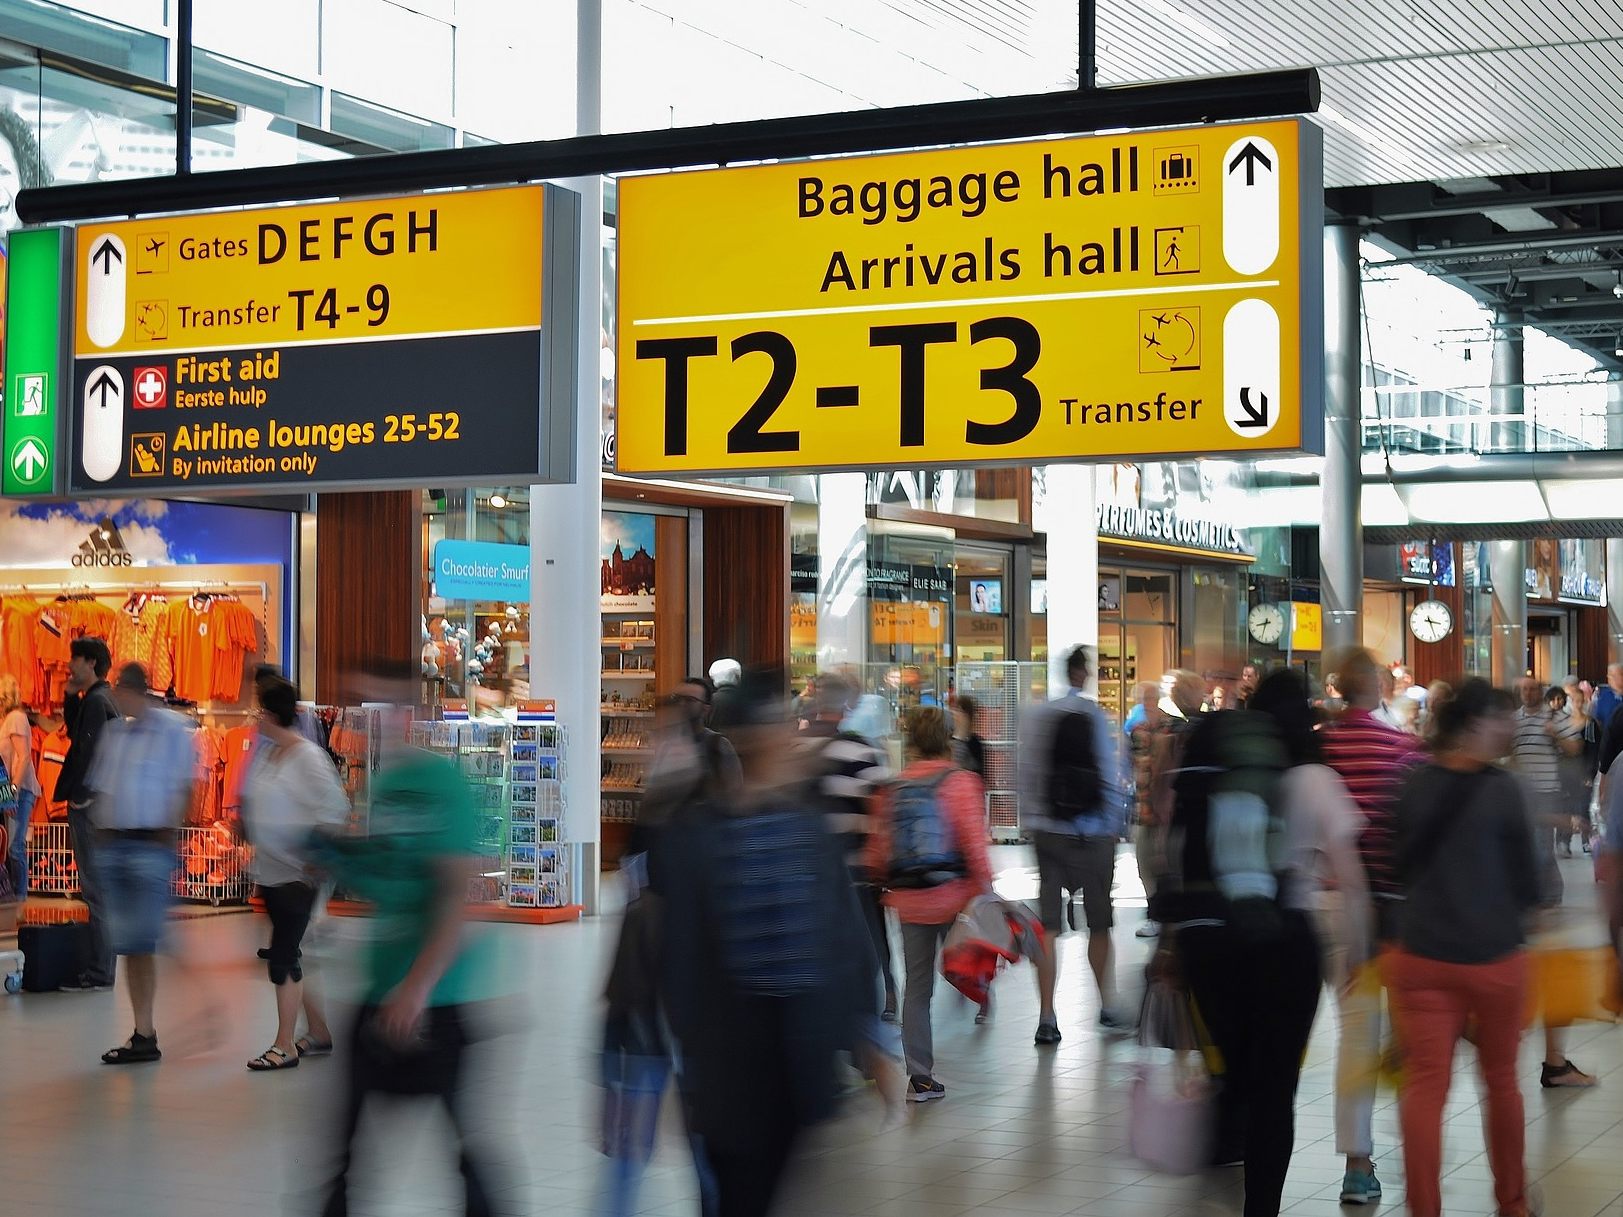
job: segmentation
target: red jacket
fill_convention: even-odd
[[[913,924],[939,924],[950,922],[974,896],[992,892],[992,876],[988,851],[983,783],[975,774],[958,769],[943,781],[937,791],[955,843],[966,863],[968,876],[932,888],[886,891],[883,903],[895,910],[902,922]],[[874,796],[874,830],[868,840],[864,861],[869,872],[880,880],[888,873],[891,853],[892,792],[886,788]],[[901,780],[927,779],[954,766],[950,759],[915,761],[899,774]]]

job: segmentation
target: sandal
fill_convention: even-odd
[[[318,1042],[308,1035],[300,1037],[295,1043],[295,1048],[299,1058],[312,1057],[322,1057],[331,1055],[335,1049],[332,1041]]]
[[[286,1053],[274,1046],[247,1063],[247,1068],[251,1071],[261,1072],[295,1068],[300,1062],[299,1055]]]
[[[104,1064],[117,1065],[152,1062],[161,1059],[156,1036],[144,1037],[133,1033],[126,1044],[112,1049],[102,1054],[101,1059]]]

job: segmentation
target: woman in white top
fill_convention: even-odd
[[[17,790],[17,803],[10,835],[9,858],[0,858],[0,865],[9,865],[17,899],[26,897],[29,876],[27,842],[30,814],[42,790],[32,762],[31,723],[23,706],[19,682],[9,673],[0,676],[0,758],[4,763],[7,776]]]
[[[254,847],[254,874],[272,926],[267,968],[276,993],[278,1028],[275,1044],[247,1064],[251,1071],[268,1071],[296,1067],[302,1057],[331,1054],[332,1036],[318,996],[304,985],[300,946],[316,903],[318,883],[310,861],[309,840],[315,828],[343,823],[349,807],[329,755],[297,730],[297,692],[290,683],[277,679],[258,686],[260,742],[245,777],[242,798],[245,824]],[[295,1039],[301,1006],[308,1024],[305,1036]]]

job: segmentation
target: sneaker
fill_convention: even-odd
[[[1541,1068],[1541,1086],[1545,1088],[1588,1088],[1598,1085],[1598,1080],[1594,1076],[1583,1073],[1569,1060],[1564,1060],[1560,1066],[1551,1067],[1547,1062]]]
[[[1153,938],[1158,936],[1160,932],[1160,928],[1157,922],[1151,920],[1147,920],[1139,926],[1135,932],[1136,937],[1141,938]]]
[[[110,991],[115,987],[111,981],[106,982],[82,976],[70,982],[60,986],[60,991],[81,993]]]
[[[922,1103],[943,1099],[945,1095],[945,1088],[941,1083],[931,1078],[912,1077],[906,1095],[907,1102]]]
[[[1056,1023],[1042,1021],[1037,1029],[1034,1039],[1035,1044],[1039,1046],[1050,1046],[1060,1044],[1062,1037]]]
[[[990,1024],[993,1020],[993,1004],[989,993],[984,1004],[980,1005],[975,1016],[975,1025],[982,1026]]]
[[[898,1023],[899,1019],[897,1011],[893,1008],[886,1007],[881,1013],[880,1018],[883,1023],[890,1024],[894,1024]]]
[[[1350,1170],[1345,1173],[1339,1202],[1344,1205],[1362,1205],[1379,1203],[1382,1195],[1381,1185],[1372,1167],[1369,1172]]]

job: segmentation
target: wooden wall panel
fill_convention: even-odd
[[[342,704],[348,700],[344,677],[359,664],[378,655],[414,662],[420,654],[421,515],[418,495],[410,490],[324,494],[317,497],[316,576],[316,667],[314,688],[304,692],[325,704]]]
[[[1445,639],[1435,644],[1423,643],[1409,634],[1410,672],[1416,684],[1427,685],[1438,679],[1454,684],[1459,682],[1464,671],[1463,588],[1439,586],[1431,590],[1435,597],[1447,605],[1453,617],[1454,629]],[[1408,609],[1426,597],[1426,592],[1418,592],[1409,599]]]
[[[688,559],[688,520],[683,517],[660,516],[655,519],[655,692],[659,697],[669,693],[687,674],[689,580]]]
[[[788,666],[789,533],[787,508],[774,505],[705,508],[703,518],[703,628],[704,652],[695,665],[705,669],[717,659],[731,656],[747,666],[761,664]]]
[[[1613,661],[1611,654],[1607,608],[1586,606],[1574,609],[1573,618],[1575,627],[1571,647],[1572,668],[1578,676],[1589,680],[1598,687],[1605,682],[1608,664]]]

